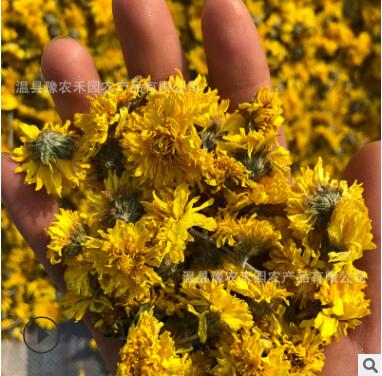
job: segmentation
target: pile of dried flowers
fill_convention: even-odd
[[[346,182],[331,179],[319,159],[313,169],[303,168],[295,179],[291,176],[289,152],[278,145],[277,136],[284,121],[279,95],[266,88],[260,89],[251,103],[242,103],[234,113],[228,113],[229,101],[220,99],[217,91],[208,88],[206,79],[200,76],[188,83],[178,74],[156,87],[147,79],[134,79],[125,86],[115,85],[101,96],[91,99],[90,114],[76,114],[72,123],[58,124],[46,123],[43,128],[20,123],[22,145],[13,151],[13,159],[20,163],[17,172],[26,172],[25,182],[58,197],[76,192],[78,196],[76,209],[61,208],[49,230],[48,256],[52,264],[64,264],[67,289],[62,304],[66,316],[79,320],[88,312],[92,313],[96,325],[106,334],[126,341],[120,353],[117,375],[234,375],[314,375],[324,367],[324,347],[361,323],[360,319],[370,313],[369,302],[365,297],[366,274],[352,264],[363,255],[363,251],[373,249],[371,225],[362,195],[362,187],[356,183],[349,187]]]
[[[353,153],[366,143],[379,137],[380,91],[380,3],[375,0],[282,0],[244,0],[258,28],[271,70],[273,85],[278,89],[284,105],[287,122],[284,126],[293,159],[291,167],[294,173],[301,166],[314,166],[318,154],[324,159],[326,168],[333,176],[339,177]],[[68,35],[89,48],[103,82],[125,81],[126,71],[118,39],[113,24],[110,0],[2,0],[2,151],[9,151],[20,145],[19,120],[33,123],[41,129],[46,122],[58,123],[59,119],[47,86],[43,83],[40,71],[40,60],[43,49],[53,37]],[[52,294],[41,296],[35,289],[34,279],[45,277],[25,242],[21,248],[13,241],[18,237],[14,226],[8,226],[6,219],[3,228],[3,255],[13,263],[3,262],[2,277],[10,283],[4,284],[2,292],[10,302],[2,307],[3,327],[11,327],[10,333],[19,337],[20,331],[39,306],[50,304]],[[192,72],[206,75],[208,71],[202,45],[201,17],[204,0],[167,0]],[[30,267],[21,266],[23,252],[28,254]],[[52,283],[45,279],[45,285],[53,289]],[[34,296],[25,300],[25,291]],[[14,317],[12,325],[8,326],[10,317]],[[21,269],[25,278],[19,278]]]

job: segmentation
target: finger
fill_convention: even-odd
[[[211,84],[218,89],[224,98],[229,98],[231,102],[231,108],[235,108],[240,103],[252,100],[258,88],[271,85],[270,73],[263,48],[253,20],[242,0],[207,0],[202,14],[202,29]],[[282,130],[282,135],[279,140],[282,145],[286,146],[285,137]]]
[[[342,337],[340,342],[332,344],[325,349],[325,357],[326,359],[324,371],[319,375],[326,376],[336,375],[338,374],[355,375],[357,371],[357,354],[362,353],[380,353],[380,314],[381,310],[380,289],[381,284],[380,267],[381,263],[380,246],[380,191],[381,187],[380,180],[380,142],[374,142],[361,149],[351,160],[348,165],[345,172],[345,176],[350,185],[356,180],[363,183],[364,189],[364,196],[366,204],[369,210],[369,215],[373,224],[373,234],[377,249],[373,251],[365,253],[363,257],[357,261],[356,266],[362,270],[368,271],[368,278],[367,297],[371,299],[371,315],[364,318],[360,327],[359,327],[347,337]]]
[[[359,151],[351,160],[346,169],[345,175],[350,184],[356,180],[363,183],[364,189],[364,198],[369,211],[369,215],[372,221],[374,242],[377,246],[377,249],[370,252],[366,252],[363,257],[357,261],[356,266],[368,273],[368,286],[366,290],[366,294],[371,300],[371,310],[372,314],[364,319],[359,334],[370,333],[376,333],[371,336],[367,335],[363,337],[364,341],[363,346],[366,353],[380,353],[381,349],[380,345],[381,321],[380,323],[381,305],[381,246],[380,242],[381,218],[381,199],[380,195],[381,191],[381,163],[380,156],[381,148],[380,141],[369,144]]]
[[[325,348],[325,365],[322,373],[319,373],[320,376],[347,375],[357,375],[357,354],[365,353],[364,352],[361,346],[358,342],[353,340],[351,336],[342,336],[339,342],[335,342],[330,344],[329,346]]]
[[[186,79],[188,75],[185,61],[180,43],[175,26],[172,20],[170,12],[166,4],[165,0],[113,0],[113,16],[123,53],[130,77],[138,75],[145,76],[150,75],[153,81],[167,80],[169,76],[174,74],[175,69],[180,70]]]
[[[207,60],[211,82],[220,91],[223,96],[228,98],[235,104],[252,99],[259,87],[271,84],[269,69],[267,63],[255,25],[245,5],[242,0],[207,0],[203,11],[202,22],[202,27]]]
[[[52,96],[58,112],[63,120],[71,119],[75,113],[83,113],[88,112],[89,107],[88,90],[89,86],[92,85],[91,95],[95,95],[101,92],[101,82],[93,60],[87,50],[79,43],[73,39],[66,37],[64,38],[54,39],[45,49],[42,56],[41,67],[44,79],[49,82],[53,82],[57,85],[56,92],[52,92]]]

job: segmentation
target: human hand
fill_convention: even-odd
[[[241,0],[207,0],[203,15],[203,34],[208,64],[211,85],[219,90],[222,96],[230,99],[232,110],[239,103],[251,100],[259,87],[270,85],[270,76],[264,53],[252,19]],[[165,80],[178,68],[187,77],[188,73],[178,37],[169,12],[164,0],[114,0],[113,7],[115,21],[126,63],[131,77],[138,75],[145,76],[150,75],[153,81]],[[35,192],[33,187],[25,186],[23,176],[14,174],[15,164],[9,158],[5,158],[3,164],[3,195],[4,203],[17,226],[59,287],[64,289],[63,272],[62,268],[50,266],[46,258],[46,246],[48,241],[45,230],[54,219],[54,215],[58,210],[58,204],[43,191]],[[77,81],[100,81],[95,65],[87,51],[75,41],[69,38],[61,38],[51,42],[45,50],[42,59],[42,69],[45,80],[58,82],[67,81],[73,83]],[[71,119],[76,112],[87,112],[89,105],[86,93],[62,93],[58,92],[52,95],[57,108],[63,120]],[[119,341],[104,338],[91,324],[91,318],[87,317],[85,321],[94,337],[110,369],[114,371],[118,357]],[[328,353],[328,365],[337,363],[337,359]],[[281,135],[279,141],[285,146],[285,137]]]

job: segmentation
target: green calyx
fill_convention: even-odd
[[[72,235],[71,239],[71,243],[67,246],[65,248],[64,253],[64,257],[68,259],[72,258],[80,254],[82,250],[82,245],[86,239],[86,233],[82,230]]]
[[[203,148],[207,150],[207,151],[211,151],[215,149],[217,145],[218,142],[222,139],[222,135],[218,133],[217,127],[215,123],[214,125],[199,134],[202,141]]]
[[[142,216],[144,214],[144,210],[138,199],[135,195],[131,196],[127,196],[123,194],[118,194],[115,198],[113,203],[113,207],[111,209],[111,215],[115,220],[120,219],[128,223],[134,223],[138,221]]]
[[[332,190],[329,188],[324,186],[320,186],[312,198],[309,203],[309,209],[312,214],[317,217],[317,224],[321,226],[327,224],[330,220],[333,211],[339,201],[341,197],[341,193],[337,190]]]
[[[272,164],[267,157],[267,153],[264,151],[255,153],[252,157],[246,157],[243,161],[244,166],[250,171],[250,178],[258,183],[263,176],[267,176],[271,174],[272,170]]]
[[[75,141],[74,137],[70,136],[65,136],[59,133],[52,131],[45,131],[39,135],[35,141],[28,142],[27,146],[36,159],[40,160],[44,165],[48,165],[55,162],[59,159],[67,160],[71,159],[74,152],[75,146]]]

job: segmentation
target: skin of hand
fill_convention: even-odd
[[[206,0],[202,18],[202,28],[211,85],[218,89],[223,98],[230,98],[232,110],[241,102],[251,100],[259,87],[271,85],[269,70],[255,25],[242,0]],[[113,0],[113,12],[115,24],[130,77],[151,75],[152,81],[166,80],[178,68],[187,79],[188,72],[178,36],[165,0]],[[360,267],[369,273],[368,297],[372,299],[372,315],[365,319],[361,327],[326,350],[327,363],[323,375],[356,375],[356,359],[359,352],[375,353],[380,352],[380,157],[380,143],[374,143],[367,146],[356,155],[350,163],[347,172],[348,181],[356,179],[364,183],[366,200],[374,226],[374,236],[379,250],[368,253],[361,261]],[[52,279],[60,289],[64,290],[63,268],[50,265],[46,257],[47,236],[46,229],[53,220],[58,208],[56,201],[42,190],[36,192],[33,186],[24,185],[24,175],[14,173],[16,165],[8,155],[2,158],[2,194],[3,202],[14,222],[45,268]],[[67,81],[101,81],[89,52],[75,40],[66,37],[52,40],[43,53],[41,67],[45,80],[58,82]],[[57,93],[52,94],[58,112],[63,120],[72,119],[75,112],[88,112],[89,104],[86,93]],[[84,320],[95,340],[110,371],[115,373],[119,349],[122,344],[119,340],[106,338],[92,326],[92,317],[87,316]],[[286,147],[283,131],[279,138],[280,144]]]

